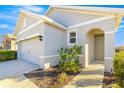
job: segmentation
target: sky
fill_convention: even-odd
[[[26,5],[22,6],[16,5],[8,5],[10,6],[6,5],[0,5],[0,35],[4,35],[8,33],[13,33],[15,28],[16,23],[20,10],[23,10],[32,12],[37,13],[43,15],[45,13],[49,6],[47,5]],[[118,31],[116,33],[115,39],[116,41],[115,46],[119,46],[124,45],[124,18],[123,18],[119,28],[118,27]],[[104,7],[119,8],[124,8],[124,5],[96,5],[98,6],[94,5],[97,7]]]

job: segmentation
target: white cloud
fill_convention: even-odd
[[[120,25],[119,28],[120,29],[122,29],[123,28],[124,30],[124,25]]]
[[[122,20],[121,23],[124,23],[124,20]]]
[[[18,18],[12,15],[8,15],[0,13],[0,18],[4,18],[5,20],[5,18],[10,19],[14,19]]]
[[[32,6],[29,6],[25,5],[27,6],[22,6],[22,10],[30,11],[33,12],[40,13],[44,11],[45,10],[40,7],[31,5]]]
[[[13,27],[8,24],[0,24],[0,29],[13,29]]]

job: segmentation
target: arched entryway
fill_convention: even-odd
[[[105,61],[104,60],[104,31],[102,29],[98,28],[94,28],[90,30],[89,30],[87,34],[87,38],[88,50],[88,55],[89,63],[96,62],[96,61],[101,62]]]

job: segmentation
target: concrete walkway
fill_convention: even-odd
[[[0,88],[39,88],[28,79],[23,75],[18,75],[20,76],[15,76],[12,78],[11,78],[0,80]]]
[[[95,62],[95,63],[89,65],[88,68],[84,68],[81,73],[78,74],[80,75],[78,75],[70,82],[69,83],[66,87],[65,85],[65,88],[82,88],[80,87],[85,88],[101,88],[102,86],[103,79],[104,75],[104,64],[99,62]]]

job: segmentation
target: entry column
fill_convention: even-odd
[[[115,31],[111,31],[113,32],[106,32],[105,34],[104,47],[105,47],[104,54],[104,62],[105,68],[105,72],[112,72],[113,66],[113,57],[115,53]]]

